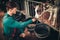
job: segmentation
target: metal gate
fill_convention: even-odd
[[[29,12],[30,16],[35,17],[36,17],[39,22],[40,20],[40,22],[48,25],[52,28],[57,31],[59,31],[59,27],[56,25],[58,25],[57,22],[57,16],[58,10],[57,6],[51,4],[47,2],[47,3],[40,2],[34,1],[27,1],[29,6]]]

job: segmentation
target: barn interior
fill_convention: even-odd
[[[0,9],[1,7],[3,11],[4,9],[4,13],[0,13],[0,40],[5,40],[5,38],[3,32],[3,28],[4,28],[2,24],[2,20],[4,16],[4,15],[6,12],[6,7],[5,9],[6,5],[5,7],[6,3],[6,2],[11,1],[13,1],[17,3],[18,5],[18,9],[16,13],[18,13],[14,15],[15,20],[19,22],[22,21],[23,22],[33,18],[36,17],[38,18],[39,17],[39,19],[37,19],[37,21],[29,25],[28,26],[27,28],[30,33],[30,35],[25,37],[26,38],[21,38],[20,40],[60,40],[60,0],[0,0]],[[17,30],[16,28],[16,33],[15,33],[16,35],[18,31],[19,32],[18,28]],[[15,40],[13,37],[12,38]],[[16,39],[18,40],[20,39]],[[36,9],[37,9],[37,10],[36,11]]]

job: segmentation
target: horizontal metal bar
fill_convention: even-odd
[[[33,1],[27,0],[27,2],[32,2],[39,3],[43,3],[41,2]]]

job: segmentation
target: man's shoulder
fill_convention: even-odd
[[[12,17],[10,17],[6,12],[3,18],[4,19],[12,19]]]
[[[10,22],[12,19],[12,17],[8,17],[6,14],[3,18],[3,22]]]

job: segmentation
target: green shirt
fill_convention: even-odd
[[[24,22],[19,22],[15,20],[14,20],[13,16],[11,16],[6,13],[3,19],[4,32],[6,34],[11,34],[12,33],[14,28],[16,28],[20,29],[21,34],[24,30],[25,28],[26,26],[27,28],[27,24],[28,26],[31,22],[32,24],[32,19]]]

